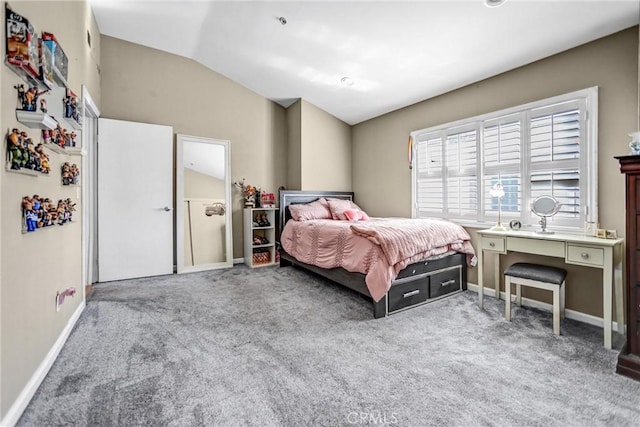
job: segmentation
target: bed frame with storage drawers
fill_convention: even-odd
[[[374,318],[381,318],[397,312],[431,302],[467,289],[467,273],[466,254],[456,253],[442,258],[430,259],[411,264],[399,272],[386,295],[379,302],[373,302],[373,310]],[[301,262],[280,248],[280,267],[294,265],[331,280],[370,298],[371,296],[365,282],[365,275],[361,273],[353,273],[340,268],[326,269]],[[321,197],[327,197],[353,200],[353,192],[307,191],[288,191],[280,191],[279,230],[282,230],[286,222],[291,218],[287,207],[292,204],[310,203]]]

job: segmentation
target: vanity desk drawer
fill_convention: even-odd
[[[566,262],[569,263],[583,265],[600,267],[604,266],[604,249],[571,244],[567,244],[567,249]]]
[[[481,243],[481,249],[483,250],[494,251],[498,252],[505,253],[505,238],[501,237],[492,237],[482,236]]]

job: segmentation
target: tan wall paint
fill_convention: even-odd
[[[302,190],[302,154],[301,150],[302,146],[302,100],[299,100],[287,108],[288,149],[287,170],[287,182],[286,187],[290,190]]]
[[[351,127],[344,122],[306,101],[302,100],[301,114],[302,118],[301,135],[301,169],[302,174],[301,190],[323,190],[350,191],[352,186],[351,177]]]
[[[80,158],[50,153],[52,171],[50,177],[30,177],[1,170],[0,249],[0,301],[1,307],[0,322],[11,327],[1,329],[0,385],[0,419],[4,418],[7,412],[52,347],[82,299],[82,221],[82,207],[79,188],[61,186],[60,166],[63,161],[80,162]],[[25,16],[38,31],[45,30],[54,33],[69,59],[68,85],[79,95],[82,83],[87,85],[98,107],[100,98],[100,79],[98,74],[99,42],[90,49],[86,44],[86,34],[89,30],[94,36],[99,34],[87,2],[74,2],[10,2],[13,10]],[[21,217],[20,199],[23,195],[45,195],[57,200],[69,197],[78,203],[72,224],[45,229],[24,235],[20,231]],[[12,86],[24,82],[3,64],[0,82],[3,131],[15,127],[25,130],[34,141],[41,141],[40,132],[26,128],[15,120],[16,94]],[[78,291],[75,298],[68,298],[58,313],[55,309],[55,292],[68,286],[75,286]],[[2,46],[1,56],[5,56],[4,27],[1,34]],[[4,23],[4,7],[0,21]]]
[[[599,86],[599,201],[601,226],[624,234],[624,181],[614,156],[628,153],[629,138],[626,134],[636,129],[638,117],[638,26],[443,95],[356,125],[353,129],[353,185],[359,203],[369,214],[378,216],[411,216],[411,174],[407,162],[407,139],[411,131],[502,109],[593,86]],[[570,266],[567,290],[567,308],[602,317],[602,281],[597,279],[600,270]],[[526,260],[554,265],[564,265],[556,259],[541,257],[530,257]],[[520,259],[518,255],[509,255],[504,259],[503,266]],[[477,269],[471,268],[469,274],[469,282],[477,282]],[[551,302],[547,296],[531,292],[525,295]],[[484,280],[491,285],[492,271],[489,267]],[[475,233],[470,229],[475,244]]]
[[[186,167],[183,168],[184,176],[184,199],[193,198],[210,199],[214,198],[221,199],[225,199],[225,187],[224,180],[218,179]]]
[[[283,108],[219,74],[208,69],[192,60],[102,35],[102,117],[138,122],[162,124],[172,126],[175,133],[230,140],[232,182],[245,178],[247,183],[275,193],[278,187],[285,184],[287,176],[286,167],[286,113]],[[234,258],[242,257],[242,198],[234,187],[233,198],[233,236]]]

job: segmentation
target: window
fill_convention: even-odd
[[[467,225],[490,226],[498,219],[498,199],[490,196],[490,189],[499,182],[505,193],[500,202],[502,220],[520,219],[524,227],[538,227],[539,218],[530,212],[530,203],[540,195],[552,195],[562,203],[561,211],[548,221],[548,226],[566,231],[582,231],[587,223],[597,223],[597,89],[595,87],[460,121],[413,132],[415,165],[412,170],[413,217],[445,217]]]

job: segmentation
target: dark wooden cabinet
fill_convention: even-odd
[[[616,372],[640,381],[640,156],[616,156],[620,163],[621,172],[625,174],[626,186],[626,292],[627,299],[626,310],[626,322],[627,328],[626,343],[619,355]]]

